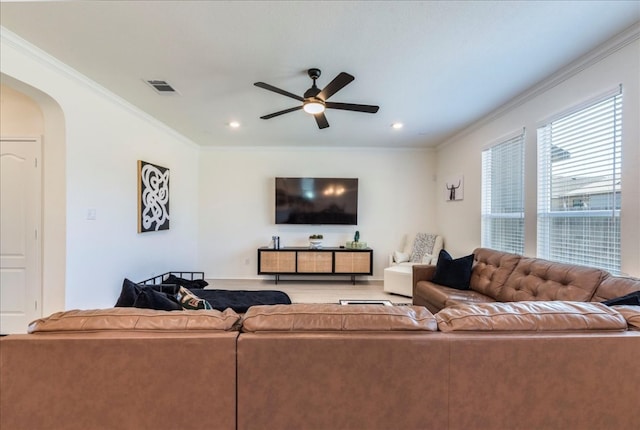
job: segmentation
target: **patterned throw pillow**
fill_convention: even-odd
[[[423,233],[418,233],[415,238],[411,258],[411,263],[422,263],[425,254],[432,254],[434,245],[435,243],[436,235]]]
[[[207,301],[198,297],[189,290],[181,286],[176,296],[177,300],[178,300],[184,309],[212,309],[211,304]]]

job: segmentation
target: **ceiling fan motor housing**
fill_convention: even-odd
[[[316,79],[320,77],[321,73],[321,70],[317,68],[310,68],[309,70],[308,68],[308,73],[309,77],[315,81]]]
[[[315,97],[319,94],[320,90],[314,83],[314,85],[306,91],[305,90],[304,97],[305,99],[314,98],[318,98],[316,99],[320,100],[320,98]]]

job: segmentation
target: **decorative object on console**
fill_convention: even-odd
[[[354,235],[354,240],[352,241],[347,241],[345,245],[346,248],[353,249],[363,249],[367,248],[367,243],[365,242],[361,242],[359,241],[360,237],[360,235],[359,231],[356,231]]]
[[[469,289],[469,285],[474,258],[473,254],[463,257],[454,260],[449,253],[444,249],[440,251],[433,280],[434,283],[461,290],[465,290]]]
[[[313,249],[318,249],[322,247],[323,235],[319,234],[314,234],[310,236],[309,235],[309,240],[310,248]]]
[[[169,169],[140,160],[138,160],[138,233],[163,230],[168,230],[170,226],[169,205]]]
[[[273,249],[280,249],[280,237],[278,236],[272,236],[272,243]]]
[[[348,241],[345,246],[346,248],[353,249],[365,249],[369,246],[367,246],[367,242],[363,242],[357,241],[359,242],[352,241]]]
[[[464,182],[463,175],[456,175],[445,178],[445,201],[459,201],[463,200],[464,194]]]

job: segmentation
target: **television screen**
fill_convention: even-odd
[[[277,177],[275,181],[275,224],[310,224],[357,225],[358,203],[358,178],[285,178]]]

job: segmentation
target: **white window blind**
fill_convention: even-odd
[[[481,246],[512,253],[523,254],[524,248],[524,129],[522,133],[516,136],[483,151],[482,156],[482,222],[481,227],[482,235]]]
[[[553,120],[538,128],[538,201],[537,244],[539,257],[562,262],[585,265],[602,268],[616,274],[620,272],[621,146],[622,94],[620,90],[594,103]]]

